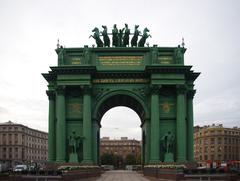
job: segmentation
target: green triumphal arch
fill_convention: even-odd
[[[143,47],[140,45],[131,47],[121,46],[110,47],[97,43],[98,47],[66,48],[59,46],[56,50],[58,57],[58,66],[50,67],[52,70],[42,76],[48,81],[48,88],[47,93],[49,100],[49,135],[48,160],[52,162],[76,162],[84,164],[91,164],[95,165],[99,164],[99,145],[100,137],[101,119],[105,112],[116,106],[126,106],[134,110],[139,116],[141,120],[142,136],[142,149],[143,161],[144,165],[161,162],[184,162],[193,160],[193,97],[195,93],[193,81],[200,75],[192,71],[190,66],[184,65],[184,54],[186,50],[183,46],[169,47],[159,47],[155,45],[148,47]]]

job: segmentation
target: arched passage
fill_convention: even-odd
[[[103,116],[101,120],[101,135],[100,133],[101,138],[104,137],[109,137],[112,139],[119,139],[122,137],[127,137],[130,139],[134,139],[141,140],[141,128],[140,130],[141,122],[140,118],[138,115],[134,110],[125,106],[119,106],[112,108],[106,112]]]
[[[101,121],[104,114],[109,110],[115,107],[122,106],[127,107],[131,109],[137,114],[140,119],[139,125],[143,124],[146,118],[146,115],[148,115],[145,103],[138,97],[134,94],[130,92],[120,91],[122,92],[117,91],[119,92],[113,92],[108,94],[100,100],[99,100],[95,110],[94,113],[94,119],[96,123],[95,129],[94,132],[95,132],[94,136],[96,140],[95,144],[96,146],[94,150],[96,150],[95,153],[95,157],[97,162],[99,163],[99,159],[100,155],[99,153],[100,141],[100,133]],[[141,145],[145,145],[145,138],[144,140],[145,134],[144,136],[145,132],[146,131],[142,130],[142,136],[141,136],[143,141]],[[145,154],[144,147],[144,146],[143,146],[141,151],[143,155],[144,152]],[[142,156],[142,160],[144,160],[144,159]]]
[[[100,139],[100,146],[99,150],[100,154],[99,153],[100,161],[101,165],[114,165],[114,168],[118,168],[121,169],[125,168],[125,164],[141,164],[141,151],[142,153],[141,147],[142,131],[140,127],[141,123],[140,118],[136,112],[130,108],[123,106],[118,106],[113,108],[112,108],[106,112],[103,116],[101,120]]]
[[[129,91],[115,91],[110,93],[109,93],[101,98],[96,105],[94,112],[94,119],[98,120],[99,124],[102,117],[105,113],[105,112],[114,107],[119,106],[125,106],[130,108],[136,112],[140,118],[142,123],[149,117],[149,112],[148,114],[147,108],[143,100],[133,93]]]

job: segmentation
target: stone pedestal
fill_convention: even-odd
[[[77,153],[70,153],[69,158],[69,162],[74,163],[78,163],[78,157]]]
[[[173,153],[165,153],[164,156],[164,162],[174,162],[174,160]]]

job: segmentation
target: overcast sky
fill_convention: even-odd
[[[123,0],[119,1],[101,0],[83,0],[79,1],[43,0],[39,1],[27,0],[0,0],[0,109],[0,123],[10,120],[14,122],[23,124],[36,129],[48,131],[48,99],[45,93],[48,84],[40,74],[50,71],[49,66],[57,66],[57,56],[55,50],[58,37],[61,44],[67,47],[80,47],[95,44],[94,40],[88,38],[95,26],[107,25],[110,31],[114,23],[121,29],[126,22],[133,31],[134,24],[140,24],[140,31],[147,26],[152,36],[148,41],[150,45],[157,44],[161,46],[176,46],[181,43],[182,36],[184,37],[187,50],[185,54],[185,65],[193,65],[193,70],[202,73],[194,84],[197,91],[194,102],[195,125],[202,125],[216,123],[222,123],[225,127],[239,126],[240,116],[240,72],[239,68],[240,38],[240,0],[203,0],[199,1],[185,0],[168,0],[164,1],[158,0]],[[123,136],[139,139],[141,138],[140,120],[135,112],[125,107],[111,109],[105,114],[102,121],[102,136],[109,136],[116,138]]]

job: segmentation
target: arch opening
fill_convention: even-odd
[[[140,125],[141,127],[141,122],[140,118],[136,112],[130,108],[123,106],[119,106],[112,108],[106,112],[103,116],[101,120],[101,137],[108,137],[112,139],[120,139],[123,137],[127,137],[130,139],[134,139],[141,140],[141,130]]]
[[[138,116],[139,116],[142,123],[144,122],[146,114],[146,112],[143,105],[142,104],[139,100],[137,100],[131,96],[123,94],[118,94],[107,98],[104,100],[103,101],[97,109],[96,118],[99,122],[100,123],[104,114],[109,110],[112,108],[120,106],[124,106],[129,108],[136,112]]]
[[[131,164],[140,164],[144,161],[142,155],[144,152],[141,147],[142,141],[142,129],[140,128],[144,122],[145,118],[145,111],[144,107],[143,102],[139,101],[136,97],[124,94],[116,94],[114,95],[108,95],[108,97],[102,100],[97,107],[96,111],[96,119],[99,123],[101,129],[99,129],[97,141],[98,145],[99,163],[103,165],[108,164],[103,161],[104,158],[102,156],[107,154],[117,157],[111,160],[121,159],[117,163],[113,163],[115,167],[120,168],[124,168],[124,167],[128,161],[127,157],[134,157],[135,161]],[[105,137],[108,141],[101,139]]]

